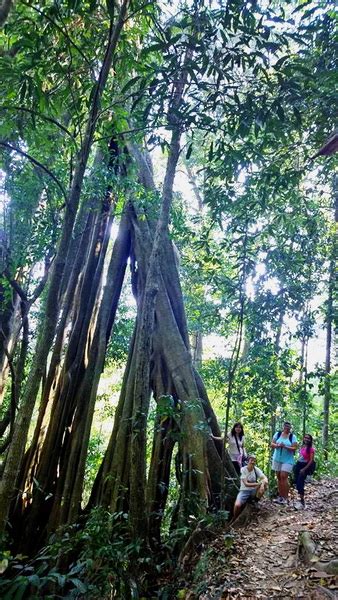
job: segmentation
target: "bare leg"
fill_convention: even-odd
[[[282,496],[282,492],[281,477],[281,473],[280,471],[276,471],[277,480],[278,494],[281,498]]]
[[[233,519],[236,519],[239,515],[243,507],[243,506],[240,502],[236,500],[234,507],[233,515]]]
[[[289,490],[288,473],[283,471],[280,472],[280,477],[281,497],[285,498],[287,500],[288,498]]]

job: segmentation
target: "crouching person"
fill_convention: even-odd
[[[254,499],[258,500],[262,497],[268,486],[268,479],[260,469],[255,466],[256,462],[256,457],[253,455],[248,455],[248,464],[241,468],[241,480],[240,490],[237,496],[234,507],[234,515],[233,513],[234,520],[239,515],[243,507],[249,500]]]

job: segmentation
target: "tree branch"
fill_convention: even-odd
[[[0,27],[2,27],[5,23],[9,15],[10,10],[12,5],[12,0],[2,0],[0,7]]]
[[[4,273],[9,282],[12,287],[17,293],[21,299],[22,301],[27,302],[28,300],[27,295],[19,284],[15,279],[11,278],[9,271],[6,269]]]
[[[48,174],[50,178],[52,178],[62,192],[64,198],[66,203],[68,202],[67,194],[63,186],[56,176],[44,165],[36,159],[24,151],[17,147],[5,141],[0,139],[0,146],[2,146],[21,155],[26,158],[36,166],[43,170],[44,172]]]
[[[55,119],[51,117],[49,117],[31,109],[25,107],[15,106],[6,106],[8,105],[0,106],[0,111],[11,110],[26,112],[34,115],[38,117],[55,125],[68,135],[72,140],[77,147],[77,143],[72,133],[68,129]]]
[[[64,36],[77,51],[82,57],[90,68],[92,71],[92,66],[89,60],[86,56],[73,40],[71,38],[68,33],[63,30],[54,20],[41,10],[35,6],[27,2],[23,1],[21,2],[24,4],[28,7],[34,10],[48,21]]]

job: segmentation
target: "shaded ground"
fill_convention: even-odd
[[[303,511],[296,511],[291,503],[290,507],[279,506],[268,500],[262,500],[258,509],[254,509],[250,522],[240,529],[230,530],[234,537],[234,544],[230,549],[231,540],[228,533],[220,532],[211,543],[205,544],[197,561],[189,566],[190,576],[178,596],[187,600],[278,599],[296,598],[310,600],[319,600],[329,598],[338,599],[338,583],[337,578],[304,563],[303,558],[299,556],[298,535],[299,531],[309,531],[316,546],[316,554],[323,560],[331,560],[338,557],[337,541],[338,537],[338,479],[326,479],[306,484],[307,509]]]

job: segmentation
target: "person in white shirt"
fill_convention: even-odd
[[[256,462],[256,457],[253,455],[248,455],[248,465],[241,468],[241,486],[235,502],[233,515],[234,519],[239,515],[244,505],[252,498],[259,499],[262,497],[268,486],[268,479],[260,469],[255,466]]]
[[[244,446],[245,437],[244,436],[244,430],[242,425],[239,421],[233,425],[230,433],[227,435],[228,450],[231,460],[237,473],[240,475],[240,470],[242,466],[243,457],[246,457],[246,452]]]

